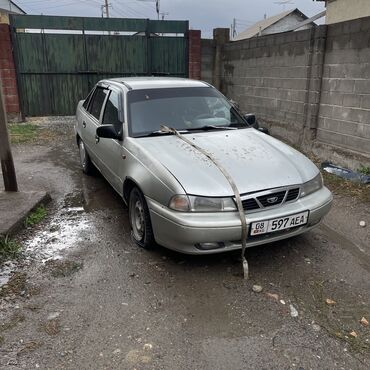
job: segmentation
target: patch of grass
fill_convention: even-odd
[[[363,202],[370,204],[370,185],[361,183],[356,183],[351,181],[329,173],[321,169],[321,160],[317,157],[309,153],[307,153],[298,147],[295,148],[301,152],[305,155],[313,162],[317,165],[320,170],[322,174],[324,179],[324,183],[334,194],[346,196],[353,197]],[[370,169],[366,167],[361,167],[363,171],[361,173]]]
[[[370,185],[363,184],[359,183],[355,183],[351,181],[344,179],[332,174],[327,173],[326,171],[322,171],[323,176],[325,185],[335,194],[348,196],[356,198],[366,203],[370,203]]]
[[[15,144],[20,143],[24,143],[28,142],[33,141],[37,138],[39,129],[37,126],[30,124],[22,124],[14,123],[8,125],[11,142],[11,143]]]
[[[8,236],[4,237],[0,236],[0,263],[8,259],[15,259],[19,254],[21,250],[21,245],[12,239]]]
[[[358,172],[364,175],[370,176],[370,167],[366,167],[362,165],[361,165],[359,169],[358,168]]]
[[[33,226],[41,222],[47,215],[47,211],[45,207],[41,205],[28,216],[27,217],[25,221],[25,225],[26,227],[31,226]]]

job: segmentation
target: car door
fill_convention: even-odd
[[[86,125],[86,119],[88,112],[87,112],[89,105],[90,102],[94,94],[96,87],[95,85],[94,87],[90,92],[82,104],[77,110],[76,114],[77,122],[77,131],[80,136],[85,143],[85,137],[84,137],[86,133],[85,131]]]
[[[91,99],[89,103],[85,118],[82,123],[82,137],[89,154],[95,165],[101,170],[102,164],[98,154],[97,145],[98,139],[96,135],[96,129],[100,126],[101,118],[106,99],[109,94],[109,90],[102,86],[97,86]]]
[[[109,87],[107,97],[102,111],[101,122],[104,125],[113,125],[118,135],[121,135],[121,139],[98,138],[95,147],[101,163],[101,170],[105,178],[108,180],[118,193],[122,193],[122,180],[119,176],[119,166],[123,165],[122,153],[123,125],[123,116],[124,118],[123,109],[123,95],[121,91],[113,87]]]

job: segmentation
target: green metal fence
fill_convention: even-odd
[[[103,78],[126,76],[163,75],[188,77],[188,21],[157,21],[146,19],[121,19],[20,15],[12,15],[10,18],[22,114],[29,116],[56,115],[71,115],[75,113],[77,102],[86,96],[95,83]]]

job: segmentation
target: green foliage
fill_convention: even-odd
[[[31,226],[33,226],[41,222],[47,215],[47,211],[45,207],[41,205],[28,216],[25,221],[25,225],[26,227]]]
[[[358,170],[359,173],[370,176],[370,167],[366,167],[362,165],[361,165],[359,169]]]
[[[0,236],[0,262],[2,262],[8,259],[12,259],[16,258],[19,254],[21,249],[21,245],[7,236],[4,237]]]
[[[14,144],[29,142],[29,141],[33,141],[37,136],[38,132],[38,127],[34,125],[30,124],[19,124],[13,123],[8,125],[11,142]]]

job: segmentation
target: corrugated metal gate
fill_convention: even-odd
[[[101,79],[122,76],[163,75],[188,77],[188,21],[160,21],[144,19],[92,18],[74,17],[44,16],[12,15],[11,26],[22,114],[30,116],[55,115],[73,115],[78,101],[84,98],[96,82]]]

